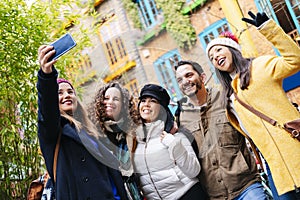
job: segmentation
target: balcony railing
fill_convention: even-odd
[[[287,33],[298,45],[299,47],[300,45],[300,37],[297,29],[294,29],[294,30],[288,33]]]

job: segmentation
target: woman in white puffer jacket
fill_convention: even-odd
[[[147,200],[153,200],[157,199],[168,200],[174,200],[178,199],[183,200],[187,199],[189,200],[198,199],[196,200],[206,199],[206,196],[202,189],[197,177],[201,168],[190,142],[186,136],[182,133],[169,134],[174,124],[173,117],[168,107],[170,98],[166,90],[158,85],[148,84],[143,87],[140,94],[138,108],[143,123],[137,128],[136,133],[137,145],[132,157],[134,170],[138,177],[142,191]]]

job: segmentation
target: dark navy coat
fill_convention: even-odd
[[[113,159],[111,154],[99,141],[93,141],[91,137],[83,130],[78,134],[74,126],[70,124],[68,120],[60,116],[58,100],[58,85],[56,81],[58,74],[53,66],[53,72],[49,74],[45,74],[40,70],[38,74],[37,91],[38,89],[38,134],[40,145],[45,161],[47,169],[53,181],[53,164],[55,148],[60,130],[62,130],[60,145],[57,162],[56,179],[55,187],[57,200],[81,200],[85,199],[108,200],[115,200],[112,188],[116,188],[117,192],[121,199],[128,200],[120,172],[100,162],[103,159]],[[86,146],[91,147],[92,151],[87,150]],[[83,146],[82,139],[86,140]],[[112,187],[112,182],[116,186]],[[84,135],[84,137],[80,136],[79,135]]]

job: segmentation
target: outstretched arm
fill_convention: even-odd
[[[37,84],[38,96],[38,132],[40,140],[46,143],[55,143],[59,132],[59,123],[60,115],[58,101],[58,88],[56,80],[58,75],[57,71],[53,66],[56,60],[50,62],[46,61],[55,53],[52,46],[42,45],[38,50],[38,60],[40,64],[40,69],[38,72],[38,80]]]
[[[266,72],[276,80],[281,80],[299,71],[300,69],[300,48],[291,37],[284,32],[284,30],[271,19],[269,19],[265,13],[258,13],[255,15],[249,10],[249,14],[252,19],[242,18],[242,20],[248,23],[255,25],[258,29],[260,33],[266,37],[266,39],[272,43],[274,47],[278,49],[281,55],[274,57],[267,62],[269,63],[266,67]]]

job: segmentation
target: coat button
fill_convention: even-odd
[[[89,178],[88,177],[84,177],[83,180],[86,184],[89,180]]]

